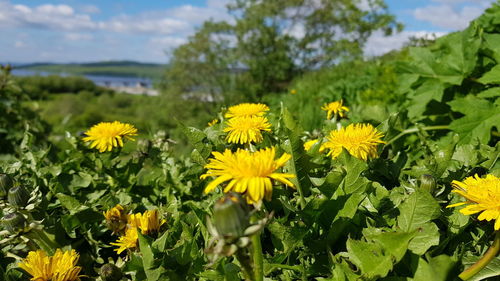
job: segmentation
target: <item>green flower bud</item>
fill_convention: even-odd
[[[420,186],[419,184],[420,189],[425,190],[426,190],[431,193],[432,193],[435,191],[436,187],[436,182],[435,178],[431,175],[427,174],[424,174],[420,176],[419,180]]]
[[[0,197],[4,197],[6,196],[8,191],[14,184],[13,178],[6,174],[0,174]]]
[[[233,239],[243,236],[245,230],[249,224],[249,213],[247,205],[239,194],[231,192],[226,195],[215,203],[214,210],[214,215],[215,227],[219,235],[220,235],[226,238]]]
[[[9,189],[8,196],[8,201],[11,206],[17,208],[21,208],[26,206],[28,202],[30,197],[30,193],[23,186],[19,185]]]
[[[5,215],[3,219],[2,220],[2,224],[5,230],[6,229],[9,233],[13,234],[17,233],[25,228],[27,223],[26,219],[22,214],[14,213],[8,213],[10,214]]]
[[[104,265],[100,268],[100,275],[103,281],[119,281],[122,277],[122,273],[120,269],[116,266],[113,264],[109,263]]]

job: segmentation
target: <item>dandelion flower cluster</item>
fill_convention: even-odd
[[[268,110],[269,112],[269,108],[267,105],[258,103],[259,104],[251,103],[243,103],[233,106],[229,107],[227,112],[225,115],[226,118],[248,117],[259,116],[263,116]]]
[[[239,149],[234,153],[227,149],[223,153],[217,152],[212,152],[213,156],[205,167],[209,170],[201,176],[201,180],[210,177],[216,178],[206,186],[205,193],[212,191],[220,184],[230,181],[225,187],[224,192],[232,191],[246,195],[247,202],[250,204],[259,202],[264,198],[270,201],[272,194],[272,179],[293,187],[295,186],[287,179],[295,177],[293,174],[281,173],[275,171],[284,166],[287,161],[292,157],[285,152],[277,161],[275,158],[275,147],[258,150],[254,152]]]
[[[32,276],[31,281],[72,281],[79,280],[80,275],[79,274],[82,268],[76,265],[80,256],[73,250],[64,252],[59,249],[57,249],[53,257],[47,256],[46,252],[39,250],[29,252],[27,257],[20,262],[18,266],[23,269]]]
[[[266,117],[256,116],[252,116],[250,117],[240,117],[232,118],[227,121],[227,126],[224,130],[224,132],[227,132],[226,141],[230,143],[237,143],[244,144],[253,142],[256,143],[263,141],[262,131],[271,131],[271,126]]]
[[[479,220],[484,220],[488,221],[495,220],[494,229],[496,230],[500,230],[500,178],[493,175],[489,174],[484,178],[480,178],[477,174],[474,176],[468,177],[461,182],[456,180],[452,181],[453,192],[457,193],[464,197],[467,201],[454,204],[447,206],[449,208],[463,205],[467,205],[466,207],[461,209],[460,212],[465,215],[470,215],[478,213],[482,213],[478,217]]]
[[[329,148],[327,155],[333,158],[338,157],[344,147],[352,156],[366,161],[369,158],[377,158],[377,144],[386,143],[380,139],[384,136],[379,132],[370,124],[351,124],[346,127],[339,130],[333,130],[327,138],[327,141],[321,146],[320,151],[323,151]]]
[[[158,232],[160,228],[166,221],[160,217],[161,215],[158,210],[154,210],[150,211],[146,211],[142,213],[131,214],[127,216],[127,223],[124,235],[120,236],[116,242],[112,242],[111,245],[119,247],[115,251],[120,254],[127,249],[132,249],[137,247],[138,229],[141,230],[141,234],[150,234],[156,232]]]
[[[137,129],[132,125],[118,122],[118,121],[112,122],[102,122],[92,127],[84,134],[88,136],[82,139],[86,142],[91,142],[90,148],[95,148],[99,150],[99,152],[111,151],[115,147],[123,147],[123,138],[133,140],[132,136],[137,136]]]
[[[327,119],[331,119],[334,115],[338,115],[340,117],[344,117],[345,115],[344,111],[345,112],[349,112],[349,108],[345,106],[343,106],[343,101],[341,100],[339,101],[331,102],[324,105],[321,109],[325,111],[327,111]]]

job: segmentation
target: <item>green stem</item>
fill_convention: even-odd
[[[449,126],[447,125],[438,125],[436,126],[418,127],[407,129],[403,131],[399,134],[387,142],[386,145],[388,145],[392,143],[403,136],[407,134],[413,133],[421,131],[441,130],[449,130]]]
[[[257,281],[263,281],[264,279],[263,262],[263,258],[262,247],[260,237],[260,230],[259,232],[253,235],[252,235],[251,239],[252,243],[252,254],[254,269],[254,280]],[[258,220],[257,219],[254,215],[253,220],[254,221]]]
[[[236,258],[239,262],[242,267],[244,275],[246,280],[254,281],[254,275],[249,257],[246,253],[248,253],[246,250],[244,254],[242,249],[238,249],[235,254]]]
[[[483,256],[481,259],[480,259],[474,264],[461,273],[459,276],[462,280],[468,280],[480,271],[486,266],[490,263],[490,261],[494,259],[500,250],[500,232],[496,232],[496,235],[493,243],[488,250]]]

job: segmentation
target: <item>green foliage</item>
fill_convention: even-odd
[[[315,280],[454,280],[462,270],[475,262],[486,252],[494,237],[493,221],[478,221],[477,215],[465,216],[456,208],[445,207],[465,200],[451,190],[451,182],[473,175],[500,174],[498,131],[498,88],[493,74],[499,62],[495,36],[500,30],[500,5],[495,5],[467,29],[439,39],[430,47],[414,48],[373,60],[344,63],[335,68],[311,73],[294,82],[297,94],[269,98],[271,111],[268,115],[273,131],[266,134],[262,143],[245,146],[225,143],[224,111],[213,114],[221,123],[201,129],[192,126],[189,121],[204,123],[209,119],[198,115],[204,104],[188,105],[180,98],[166,101],[161,98],[83,94],[75,95],[55,95],[40,103],[44,117],[72,102],[98,121],[111,116],[124,122],[138,123],[141,141],[127,142],[125,148],[103,153],[90,149],[76,133],[90,124],[90,119],[80,123],[67,122],[66,132],[58,131],[50,136],[50,145],[36,145],[36,134],[22,126],[34,119],[27,118],[23,105],[31,104],[7,77],[2,92],[2,106],[15,104],[15,115],[1,115],[0,120],[8,120],[18,135],[19,147],[0,163],[0,173],[12,177],[16,185],[23,185],[31,196],[22,205],[0,196],[3,220],[0,244],[0,275],[5,281],[30,278],[16,266],[30,250],[43,249],[51,254],[57,248],[76,249],[79,253],[83,274],[97,280],[103,266],[116,265],[123,274],[123,280],[225,280],[252,279],[248,272],[257,272],[254,260],[263,259],[263,274],[256,280]],[[278,155],[289,153],[290,159],[282,171],[297,175],[292,180],[296,189],[275,184],[271,199],[249,207],[253,225],[224,236],[214,232],[212,222],[214,204],[223,194],[224,184],[208,195],[203,191],[209,180],[200,180],[205,165],[214,152],[242,149],[254,150],[274,146]],[[344,149],[335,160],[321,152],[318,144],[306,152],[302,145],[309,139],[324,140],[331,130],[357,122],[373,123],[384,136],[376,158],[365,161],[356,158]],[[102,212],[118,204],[124,206],[129,214],[158,208],[166,222],[157,233],[139,234],[138,247],[118,255],[110,244],[119,238],[106,228]],[[135,119],[143,111],[136,111],[142,103],[146,104],[143,116],[160,120],[159,113],[167,117],[150,130],[178,128],[190,143],[190,154],[186,153],[164,132],[145,134],[148,126]],[[345,119],[327,120],[320,108],[323,103],[342,98],[350,109]],[[499,275],[498,256],[471,280],[482,280]],[[433,188],[423,188],[419,180],[423,177],[432,178]],[[16,220],[16,227],[5,228],[14,216],[27,219]],[[255,255],[256,239],[261,239],[262,252]],[[219,68],[208,65],[201,65],[209,72]],[[170,120],[173,112],[179,113],[178,120]],[[231,217],[248,219],[246,215]]]
[[[338,62],[361,56],[363,47],[369,37],[373,32],[381,30],[388,34],[402,28],[388,11],[383,0],[360,1],[356,0],[326,1],[315,2],[288,0],[244,1],[236,0],[229,3],[228,10],[234,17],[234,23],[222,22],[206,22],[189,41],[174,51],[170,67],[166,74],[167,89],[174,92],[180,88],[203,99],[207,96],[223,101],[228,104],[243,96],[249,99],[259,99],[268,94],[284,90],[293,78],[307,71],[333,65]]]

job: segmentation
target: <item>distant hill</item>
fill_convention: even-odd
[[[14,68],[30,70],[41,71],[57,74],[62,73],[76,75],[92,75],[136,77],[149,78],[155,80],[160,79],[166,66],[165,64],[144,63],[133,61],[104,61],[102,62],[80,63],[57,64],[51,63],[36,63],[19,65]]]

